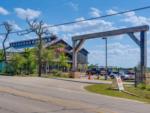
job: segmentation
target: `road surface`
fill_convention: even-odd
[[[86,91],[82,88],[87,84],[83,83],[79,83],[67,81],[52,79],[45,78],[31,77],[8,77],[0,76],[0,113],[150,113],[150,105],[141,102],[133,101],[125,99],[121,99],[95,94]]]

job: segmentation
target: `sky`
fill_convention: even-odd
[[[120,11],[123,11],[136,8],[143,7],[150,5],[150,0],[0,0],[0,23],[7,21],[13,25],[13,29],[14,31],[18,30],[22,30],[28,28],[25,19],[28,18],[31,20],[36,19],[44,21],[45,25],[51,25],[58,24],[66,22],[81,20],[94,17],[98,17],[103,15],[116,13]],[[116,29],[129,27],[133,26],[146,25],[144,24],[150,25],[150,14],[149,16],[150,9],[145,9],[147,10],[143,10],[136,12],[132,12],[121,15],[98,19],[98,20],[82,22],[75,24],[50,28],[48,30],[52,33],[63,39],[71,45],[72,45],[71,37],[77,35],[89,33],[106,31]],[[129,36],[125,34],[126,35],[121,35],[112,37],[108,37],[108,65],[111,66],[132,67],[138,65],[140,61],[140,50],[138,46],[131,40]],[[90,64],[97,64],[101,66],[105,66],[105,41],[99,37],[95,39],[86,40],[83,47],[89,51],[88,59]],[[7,45],[12,42],[19,40],[24,40],[34,38],[36,37],[32,34],[28,34],[24,36],[17,36],[16,34],[12,34],[7,41]],[[148,66],[150,66],[150,34],[148,31],[147,36],[147,40]],[[0,29],[0,33],[4,32],[4,29],[1,25]],[[4,37],[0,36],[0,42],[2,42],[3,38]],[[135,35],[139,38],[139,34]],[[1,48],[1,43],[0,45]]]

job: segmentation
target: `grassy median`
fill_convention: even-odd
[[[125,91],[129,92],[130,93],[121,92],[117,90],[111,89],[111,85],[109,84],[96,84],[94,85],[90,85],[85,87],[85,89],[91,92],[92,92],[105,95],[110,96],[124,98],[136,100],[144,102],[150,103],[150,91],[145,89],[136,88],[132,86],[125,86]]]

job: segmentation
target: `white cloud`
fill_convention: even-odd
[[[108,15],[117,13],[118,12],[112,9],[110,9],[106,11]]]
[[[140,49],[137,47],[132,46],[127,44],[119,43],[108,43],[108,65],[111,66],[116,66],[129,67],[136,66],[140,60]],[[94,64],[98,63],[99,65],[103,65],[104,67],[105,63],[105,45],[100,45],[102,46],[96,46],[96,47],[89,50],[90,54],[89,55],[89,59],[90,57],[89,61]]]
[[[30,9],[29,8],[27,9],[20,8],[16,8],[14,9],[18,17],[22,19],[27,19],[25,18],[32,19],[37,18],[41,15],[41,11]]]
[[[2,7],[0,7],[0,14],[4,15],[8,15],[9,13],[7,10]]]
[[[141,16],[138,16],[134,13],[136,12],[131,12],[123,14],[125,15],[125,17],[122,21],[130,23],[133,25],[141,25],[146,24],[150,25],[150,18],[145,17]]]
[[[69,25],[63,25],[59,27],[51,28],[51,30],[57,32],[57,33],[62,32],[69,32],[74,34],[76,33],[80,34],[87,33],[104,31],[116,28],[112,26],[114,25],[112,23],[108,21],[102,20],[98,19],[100,20],[86,21],[80,22],[75,24]],[[75,19],[78,21],[79,20],[84,20],[84,18],[83,17]]]
[[[71,38],[71,34],[63,34],[61,37],[62,39],[68,42]]]
[[[9,24],[13,26],[11,27],[15,30],[22,30],[22,29],[18,24],[17,25],[15,21],[8,21]]]
[[[73,9],[73,10],[78,11],[79,7],[79,5],[75,3],[71,2],[70,1],[68,5]]]
[[[101,15],[101,11],[98,9],[93,7],[89,9],[91,10],[89,14],[90,14],[91,17],[99,17]]]
[[[105,55],[104,51],[100,51],[95,49],[93,50],[87,50],[91,53],[88,55],[89,60],[88,58],[89,63],[94,64],[103,65],[104,67],[105,63],[105,58],[104,53]]]
[[[147,44],[149,47],[150,45],[150,39],[148,39]]]
[[[139,49],[131,46],[129,45],[118,43],[112,43],[108,45],[108,49],[111,51],[109,51],[110,55],[116,55],[114,56],[121,55],[126,55],[133,54],[137,55],[138,52],[139,54]]]

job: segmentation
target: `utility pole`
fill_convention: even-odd
[[[107,80],[107,76],[108,72],[107,73],[108,69],[108,65],[107,62],[108,64],[107,58],[108,60],[107,49],[108,49],[107,44],[107,38],[105,38],[107,37],[101,38],[105,40],[105,80]]]

